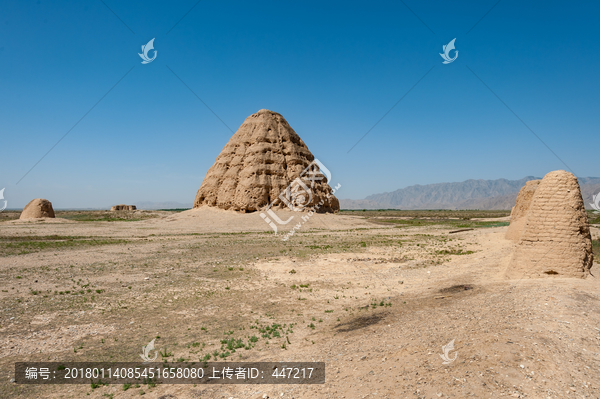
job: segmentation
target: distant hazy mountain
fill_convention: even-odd
[[[519,180],[499,179],[495,180],[469,180],[462,182],[411,186],[391,192],[371,195],[362,200],[340,200],[340,208],[345,209],[479,209],[483,210],[502,209],[509,210],[514,206],[519,190],[530,180],[541,179],[537,177],[529,176]],[[600,178],[591,177],[587,178],[579,178],[583,196],[586,207],[590,208],[593,194],[600,192]]]
[[[192,208],[193,204],[191,203],[182,203],[171,201],[161,202],[157,202],[141,201],[133,204],[139,209],[145,210],[168,209],[173,209]]]

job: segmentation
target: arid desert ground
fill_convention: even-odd
[[[427,398],[600,398],[600,269],[595,262],[587,279],[556,277],[506,279],[505,271],[516,244],[504,238],[511,213],[500,211],[362,211],[315,215],[284,243],[259,216],[204,207],[187,211],[56,212],[56,219],[20,221],[16,212],[0,212],[0,397],[5,398]],[[160,361],[197,361],[204,359],[255,361],[326,361],[326,383],[322,385],[131,385],[19,385],[11,382],[16,361],[138,361],[143,346],[154,338]],[[589,212],[596,262],[600,260],[600,217]],[[456,360],[444,366],[440,353],[454,339]],[[277,212],[283,219],[289,212]]]

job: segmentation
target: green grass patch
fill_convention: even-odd
[[[71,220],[83,222],[106,222],[127,221],[137,221],[144,220],[143,218],[131,217],[128,215],[86,215],[73,215],[64,218]]]
[[[313,249],[327,249],[334,248],[330,245],[307,245],[304,247],[308,248]]]
[[[440,250],[436,251],[435,250],[436,254],[443,255],[467,255],[472,254],[475,252],[473,251],[465,251],[461,249],[448,249],[450,250],[444,249],[446,250]]]
[[[129,243],[127,240],[115,239],[97,239],[85,237],[73,236],[61,236],[53,235],[51,236],[28,236],[12,237],[0,236],[0,255],[17,255],[24,254],[46,250],[57,250],[76,247],[110,245]]]
[[[377,217],[396,217],[419,218],[434,218],[438,219],[451,218],[467,219],[478,218],[490,218],[505,217],[510,215],[511,210],[409,210],[388,209],[384,210],[340,210],[340,215],[354,215],[368,218]]]
[[[60,211],[56,212],[56,217],[81,222],[107,222],[130,221],[137,221],[155,218],[161,216],[161,214],[155,211],[143,211],[139,210],[135,211],[113,211],[98,210],[94,211]]]
[[[497,227],[508,226],[511,222],[481,221],[464,220],[454,219],[438,219],[434,218],[430,219],[424,219],[416,218],[414,219],[385,219],[375,221],[381,224],[394,224],[398,227],[412,227],[433,226],[437,225],[453,229],[468,228],[476,228]]]

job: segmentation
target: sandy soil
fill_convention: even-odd
[[[542,279],[505,279],[504,273],[515,244],[503,238],[507,227],[482,228],[450,234],[451,228],[436,226],[398,228],[372,223],[358,216],[314,215],[284,242],[258,214],[241,214],[205,208],[136,222],[10,221],[0,223],[1,237],[24,240],[4,247],[0,262],[0,397],[31,398],[135,398],[260,398],[465,398],[469,397],[592,398],[600,397],[600,289],[598,264],[591,270],[594,276],[584,280],[552,276]],[[259,339],[255,346],[229,355],[228,361],[326,361],[326,383],[322,385],[230,385],[212,386],[166,385],[133,387],[76,385],[27,386],[11,383],[15,361],[137,361],[144,345],[157,335],[156,348],[172,352],[172,359],[196,360],[220,348],[224,332],[245,340],[254,333],[252,326],[265,326],[274,323],[293,325],[293,332],[279,338]],[[440,353],[454,339],[456,360],[444,366]],[[592,228],[595,240],[600,236],[600,230]],[[285,220],[293,214],[277,212]]]

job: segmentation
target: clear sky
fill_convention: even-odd
[[[337,198],[359,198],[412,185],[475,179],[520,178],[529,175],[542,176],[552,170],[567,168],[558,157],[578,176],[599,176],[600,34],[599,1],[391,1],[161,1],[33,1],[3,0],[0,6],[0,180],[9,208],[19,208],[37,196],[51,200],[56,208],[99,207],[142,201],[174,201],[191,203],[207,171],[232,134],[225,124],[235,132],[246,117],[264,107],[282,114],[314,153],[332,172],[332,184],[342,183]],[[137,53],[153,37],[157,58],[145,66]],[[458,57],[453,63],[442,65],[442,46],[454,39]],[[66,133],[70,132],[28,175],[24,176]],[[353,149],[355,143],[402,99]],[[533,130],[556,155],[540,143]]]

